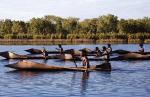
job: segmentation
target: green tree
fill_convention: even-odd
[[[149,17],[145,17],[140,21],[143,23],[144,27],[144,32],[146,32],[150,33],[150,18]]]
[[[62,21],[61,20],[57,20],[56,23],[56,33],[62,33],[63,32]]]
[[[92,33],[96,34],[97,30],[97,18],[93,18],[95,19],[91,19],[89,23],[89,32]]]
[[[89,22],[88,24],[89,19],[85,19],[84,21],[79,22],[80,28],[80,33],[82,34],[83,32],[83,34],[88,32],[89,30]]]
[[[0,28],[0,32],[2,32],[8,34],[12,33],[12,29],[11,31],[12,25],[12,21],[10,19],[6,19],[6,20],[1,21]]]
[[[128,22],[126,20],[122,19],[118,22],[117,28],[120,34],[121,33],[127,33],[128,31]]]
[[[29,31],[32,33],[42,34],[55,33],[56,32],[55,29],[55,25],[49,21],[42,19],[38,18],[36,19],[34,18],[30,20],[29,25]]]
[[[26,25],[25,22],[21,21],[13,21],[12,30],[13,33],[26,33],[27,31]]]
[[[64,20],[63,23],[63,27],[67,32],[72,33],[78,32],[79,28],[78,30],[79,26],[79,18],[77,18],[69,17],[69,18]]]
[[[117,32],[117,23],[118,21],[117,16],[116,16],[109,14],[108,15],[104,15],[99,17],[97,23],[97,32],[103,33],[116,32]]]

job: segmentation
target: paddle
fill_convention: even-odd
[[[73,56],[73,60],[75,64],[75,65],[77,69],[77,65],[75,60]]]
[[[74,50],[72,49],[70,50],[73,60],[74,64],[75,62],[75,66],[77,69],[77,65],[76,62],[74,58]]]
[[[48,54],[46,50],[44,46],[42,50],[41,50],[43,55],[46,61]]]
[[[82,50],[82,54],[81,61],[82,59],[82,64],[86,70],[87,72],[88,68],[90,68],[89,59],[88,61],[87,52],[84,50]]]

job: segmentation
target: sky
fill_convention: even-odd
[[[42,17],[46,15],[54,15],[59,16],[64,18],[71,17],[76,17],[81,19],[81,20],[89,18],[95,18],[103,15],[112,14],[116,16],[118,16],[118,18],[122,18],[126,19],[133,18],[133,19],[142,18],[146,16],[150,17],[150,0],[0,0],[0,20],[3,19],[22,20],[27,21],[34,17]]]

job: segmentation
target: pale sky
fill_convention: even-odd
[[[111,14],[118,16],[120,18],[129,19],[127,18],[132,18],[136,19],[138,18],[142,18],[145,16],[150,16],[150,0],[0,0],[0,19],[6,19],[19,20],[23,20],[27,21],[34,17],[42,17],[46,15],[54,15],[66,18],[70,16],[79,18],[82,20],[88,18],[95,18],[102,15]]]

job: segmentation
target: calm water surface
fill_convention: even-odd
[[[4,67],[7,64],[13,63],[18,61],[20,60],[4,60],[4,59],[0,57],[0,97],[150,97],[150,61],[111,61],[112,68],[112,72],[88,72],[90,73],[84,72],[29,72],[21,71],[23,72],[13,71],[12,69]],[[45,47],[46,49],[53,50],[58,46],[54,45],[37,45],[39,46],[33,45],[1,45],[0,47],[0,51],[11,51],[15,52],[19,54],[28,54],[27,52],[23,51],[23,50],[31,48],[40,48]],[[74,63],[69,61],[64,62],[59,60],[30,60],[34,61],[51,65],[72,66],[74,66]],[[138,49],[138,46],[135,44],[115,44],[113,45],[112,46],[113,50],[118,49],[122,49],[134,51]],[[93,49],[97,46],[101,47],[104,45],[63,45],[64,49],[72,48],[77,49],[83,48],[85,47]],[[150,44],[146,44],[144,45],[145,51],[150,51]],[[92,64],[98,64],[103,63],[99,61],[97,62],[89,62]],[[81,62],[77,62],[78,65],[81,65]]]

